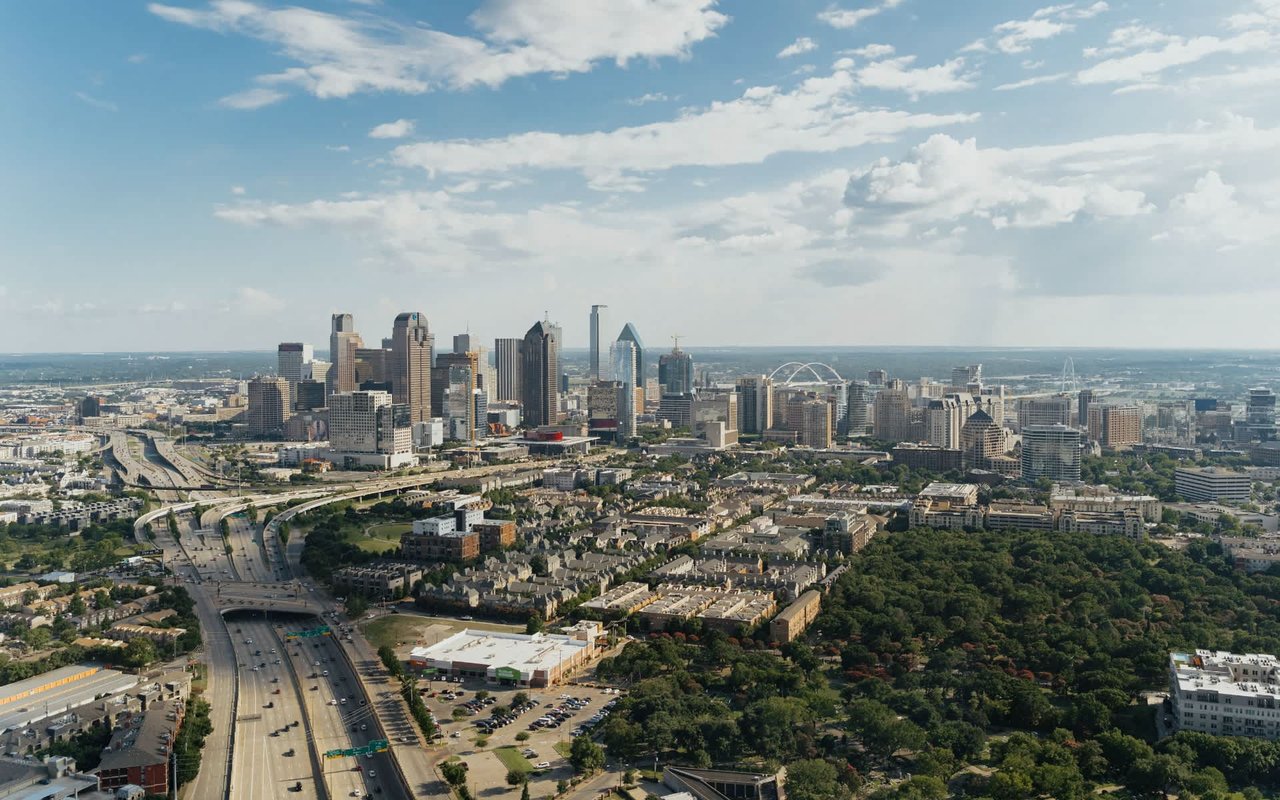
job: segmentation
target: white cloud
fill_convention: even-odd
[[[811,52],[817,49],[818,45],[814,40],[808,37],[799,37],[793,42],[778,53],[776,58],[787,58]]]
[[[1168,36],[1132,26],[1124,29],[1120,39],[1112,43],[1114,48],[1129,49],[1136,46],[1149,48],[1104,60],[1079,72],[1075,79],[1082,84],[1129,83],[1151,82],[1168,69],[1195,63],[1209,57],[1222,54],[1237,54],[1266,51],[1275,46],[1276,36],[1264,30],[1249,30],[1224,39],[1214,36],[1200,36],[1192,38]]]
[[[976,75],[964,71],[965,60],[959,57],[928,68],[910,68],[915,59],[914,55],[873,62],[854,71],[859,84],[867,88],[905,92],[914,99],[920,95],[961,91],[974,88]]]
[[[463,89],[479,85],[495,87],[514,77],[543,73],[560,74],[589,71],[599,61],[610,60],[622,67],[633,60],[688,56],[691,46],[714,35],[730,18],[714,9],[717,0],[615,0],[587,3],[564,3],[559,0],[485,0],[468,20],[482,38],[456,35],[367,13],[347,16],[297,7],[268,8],[245,0],[214,0],[200,10],[157,3],[147,6],[153,14],[176,24],[242,35],[268,43],[299,66],[256,77],[258,88],[227,97],[223,103],[234,108],[257,108],[282,98],[265,92],[281,93],[285,87],[297,87],[320,98],[341,98],[364,92],[423,93],[439,87]]]
[[[222,97],[218,103],[224,107],[239,110],[256,110],[279,102],[288,97],[286,93],[270,88],[259,87]]]
[[[1217,171],[1210,170],[1196,181],[1192,190],[1174,197],[1170,205],[1170,233],[1185,241],[1213,243],[1228,247],[1258,243],[1276,239],[1280,214],[1273,208],[1266,213],[1254,206],[1243,204],[1237,198],[1237,189],[1224,181]]]
[[[245,195],[246,191],[245,187],[238,185],[233,185],[230,190],[232,194],[237,196],[241,196]]]
[[[127,62],[133,64],[140,64],[146,62],[149,56],[145,53],[135,53],[130,55],[126,58]]]
[[[324,149],[335,152],[350,152],[350,146],[344,144],[342,145],[326,145]]]
[[[407,137],[413,133],[415,128],[414,121],[402,118],[392,122],[380,124],[371,129],[368,134],[369,138],[382,139],[395,139]]]
[[[566,134],[532,131],[495,139],[461,139],[404,144],[393,151],[394,162],[436,173],[470,173],[503,172],[515,169],[575,169],[594,173],[655,171],[690,165],[715,166],[758,163],[780,152],[832,152],[869,143],[892,141],[904,132],[960,124],[977,119],[974,114],[935,114],[860,107],[853,102],[860,79],[846,69],[838,69],[830,75],[806,79],[789,92],[773,86],[748,88],[739,98],[684,113],[674,120],[581,134]],[[912,79],[883,72],[873,73],[871,79],[908,85]],[[944,74],[920,80],[916,91],[926,91],[929,81],[953,80]]]
[[[1053,38],[1075,30],[1072,20],[1089,19],[1109,10],[1108,3],[1099,1],[1087,6],[1072,3],[1043,7],[1035,11],[1028,19],[1011,20],[998,24],[992,29],[994,35],[990,40],[980,39],[962,48],[962,52],[990,52],[994,50],[1007,54],[1018,54],[1030,51],[1035,43]]]
[[[654,93],[646,93],[637,97],[629,98],[626,102],[630,105],[639,106],[657,102],[665,102],[677,99],[660,92]]]
[[[1070,73],[1056,73],[1031,77],[1018,81],[1010,83],[1001,84],[994,87],[994,91],[1007,91],[1020,89],[1050,83],[1061,81],[1072,76]]]
[[[855,27],[863,21],[900,5],[905,0],[884,0],[877,4],[857,9],[842,9],[835,6],[830,7],[817,15],[818,20],[836,29],[850,29]]]
[[[81,91],[75,91],[74,96],[79,100],[88,105],[98,109],[113,112],[118,112],[119,108],[115,103],[92,96],[85,92]]]
[[[869,59],[879,59],[894,55],[896,51],[892,45],[873,43],[862,47],[839,51],[841,55],[851,55],[858,56]]]
[[[250,287],[242,287],[235,293],[233,309],[253,314],[259,314],[275,312],[283,309],[285,304],[280,299],[261,289]]]

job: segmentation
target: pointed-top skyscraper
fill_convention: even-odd
[[[624,326],[616,341],[628,341],[634,346],[635,364],[636,374],[634,384],[638,389],[644,390],[646,386],[646,367],[644,346],[642,340],[633,324],[628,321]]]

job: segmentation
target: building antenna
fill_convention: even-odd
[[[679,342],[680,334],[673,334],[671,337],[673,341],[673,353],[680,353]]]

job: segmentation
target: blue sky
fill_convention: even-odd
[[[609,304],[614,328],[631,319],[653,344],[677,332],[687,344],[894,344],[1278,347],[1276,240],[1280,237],[1279,0],[1045,3],[931,0],[581,0],[490,0],[429,3],[365,0],[106,2],[0,3],[0,137],[0,315],[12,350],[258,349],[296,338],[323,344],[331,311],[351,311],[368,341],[386,334],[398,310],[423,310],[440,338],[468,328],[484,338],[519,335],[545,312],[564,326],[569,347],[584,345],[590,304]]]

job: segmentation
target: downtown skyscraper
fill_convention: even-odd
[[[590,314],[589,369],[590,380],[605,380],[609,364],[602,362],[602,356],[607,350],[602,351],[602,332],[607,324],[607,305],[592,305]]]
[[[559,423],[559,353],[560,345],[557,327],[546,321],[541,321],[534,324],[525,335],[520,348],[522,398],[524,422],[529,426],[550,425]]]
[[[433,363],[433,338],[429,331],[425,315],[418,312],[403,312],[396,317],[391,338],[391,351],[388,361],[388,378],[392,386],[393,403],[408,405],[411,423],[426,422],[432,418],[431,389],[431,370]]]
[[[634,386],[644,392],[646,387],[647,371],[646,373],[645,348],[643,342],[633,324],[628,321],[617,338],[618,342],[630,342],[634,348],[635,377]],[[614,378],[620,380],[622,378]]]
[[[329,356],[331,364],[327,377],[328,393],[353,392],[356,388],[356,351],[362,347],[363,342],[354,327],[353,316],[348,313],[332,314]]]

